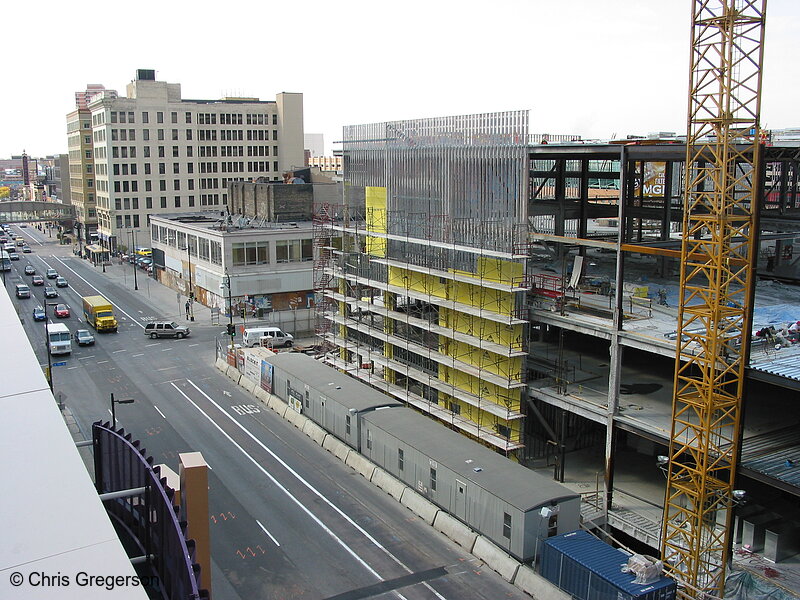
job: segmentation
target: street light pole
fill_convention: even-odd
[[[111,404],[112,422],[112,427],[116,427],[115,406],[117,404],[129,404],[134,402],[134,399],[131,398],[127,399],[115,400],[113,392],[110,395]]]
[[[228,292],[229,318],[230,350],[232,354],[234,350],[234,338],[235,332],[233,322],[232,290],[231,289],[231,279],[226,267],[225,272],[226,285]]]
[[[45,332],[46,350],[48,366],[48,382],[51,393],[53,393],[53,385],[52,370],[51,357],[48,324],[48,316],[47,309],[48,303],[45,301],[43,308],[45,315],[44,323],[45,327]]]
[[[187,246],[186,246],[188,258],[189,287],[188,293],[190,306],[190,321],[194,322],[193,304],[194,306],[194,297],[192,279],[191,249],[191,246],[187,239]]]
[[[138,284],[136,268],[136,243],[135,230],[131,230],[133,231],[127,232],[132,235],[132,244],[134,259],[132,263],[134,276],[135,288],[138,292]]]

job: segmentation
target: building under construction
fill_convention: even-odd
[[[570,136],[529,135],[526,111],[384,123],[344,128],[344,204],[315,206],[315,272],[319,333],[329,345],[326,360],[456,430],[533,468],[553,468],[554,476],[583,492],[587,517],[658,549],[665,490],[664,459],[669,454],[676,355],[678,324],[686,151],[685,139],[666,134],[616,143],[589,143]],[[757,173],[746,160],[736,167],[742,186],[756,186],[757,214],[754,302],[745,307],[753,331],[747,356],[737,487],[746,490],[750,502],[736,511],[734,541],[779,562],[800,550],[800,440],[796,404],[800,399],[800,333],[790,326],[800,319],[800,274],[794,240],[800,221],[797,144],[764,138]]]

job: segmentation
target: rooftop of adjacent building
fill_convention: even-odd
[[[3,384],[0,390],[0,406],[3,416],[0,432],[3,459],[0,463],[0,477],[17,491],[3,494],[3,509],[9,517],[3,525],[3,542],[0,546],[0,573],[68,573],[91,567],[95,573],[106,575],[135,576],[135,572],[98,496],[26,335],[18,315],[7,293],[0,291],[0,330],[7,345],[13,352],[4,352],[2,372]],[[96,592],[82,588],[82,598],[105,597],[109,592],[103,588]],[[126,593],[132,598],[147,598],[145,592],[126,587]],[[3,586],[8,585],[8,575],[3,575]],[[13,595],[19,597],[25,593],[23,588]]]

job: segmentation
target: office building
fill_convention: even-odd
[[[149,216],[225,207],[227,203],[227,184],[233,181],[249,181],[259,177],[277,181],[283,171],[303,163],[303,120],[302,93],[278,93],[274,101],[262,101],[256,98],[224,98],[217,100],[183,99],[180,85],[156,80],[154,71],[140,69],[123,96],[112,90],[101,89],[89,90],[79,98],[86,103],[90,125],[92,163],[83,165],[83,174],[91,167],[92,180],[87,180],[87,188],[94,190],[98,237],[102,247],[112,252],[129,247],[128,233],[136,232],[140,241],[147,240]],[[85,115],[80,108],[68,117],[73,137],[76,128],[85,132]],[[85,158],[89,149],[74,142],[70,149]],[[78,142],[85,143],[86,135],[82,133]]]

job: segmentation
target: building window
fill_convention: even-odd
[[[269,263],[269,250],[267,241],[254,242],[238,242],[232,244],[232,260],[234,266],[256,265]]]
[[[303,240],[280,240],[276,242],[276,262],[294,262],[309,261],[313,259],[313,243],[311,239]]]
[[[211,241],[210,244],[210,261],[212,264],[221,265],[222,263],[222,253],[221,242]]]
[[[164,121],[164,113],[159,111],[158,113],[157,111],[157,123],[163,123]]]
[[[405,471],[404,470],[404,450],[402,449],[398,449],[398,470],[401,472]]]
[[[151,209],[153,208],[153,204],[152,197],[146,197],[145,200],[145,205],[146,209]]]
[[[143,129],[142,132],[143,141],[149,141],[150,139],[149,129]]]
[[[190,112],[186,112],[185,115],[185,123],[190,124],[192,123],[192,113]]]
[[[350,414],[345,416],[346,422],[346,434],[348,437],[351,433],[351,418]]]
[[[167,198],[165,197],[160,197],[160,205],[162,209],[166,209],[167,207]]]
[[[372,448],[372,441],[371,430],[367,429],[366,436],[366,445],[367,449],[371,450]]]
[[[181,206],[181,201],[180,196],[175,196],[174,199],[174,207],[176,208],[180,208]]]
[[[146,112],[142,112],[142,123],[149,123],[149,113],[145,111]]]
[[[199,238],[199,245],[198,256],[205,261],[209,261],[209,240],[204,238]]]
[[[430,487],[431,491],[436,491],[437,487],[437,473],[435,468],[431,467],[430,470]]]
[[[174,124],[178,122],[178,113],[176,112],[171,112],[171,122]]]
[[[503,513],[503,537],[509,540],[511,539],[511,516],[507,513]]]

